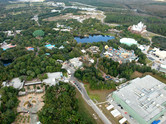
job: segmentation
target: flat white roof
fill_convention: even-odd
[[[116,109],[112,111],[111,110],[111,114],[115,117],[119,116],[120,115],[122,114]]]
[[[47,73],[48,77],[48,78],[43,80],[43,82],[45,82],[47,84],[51,85],[51,86],[56,84],[59,83],[55,80],[61,79],[62,75],[63,76],[62,72],[56,72],[54,73]]]
[[[166,109],[166,107],[162,104],[166,102],[166,89],[165,91],[166,85],[153,77],[149,75],[148,75],[142,78],[137,78],[131,81],[130,82],[129,84],[122,88],[117,91],[113,92],[113,93],[123,101],[139,115],[147,122]]]
[[[115,107],[112,105],[110,105],[105,109],[110,110]]]
[[[122,124],[128,120],[124,117],[120,120],[119,119],[119,123]]]

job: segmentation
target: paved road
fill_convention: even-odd
[[[105,124],[112,124],[102,112],[97,106],[89,97],[82,83],[77,80],[74,76],[75,69],[68,64],[66,64],[62,67],[65,68],[67,71],[68,69],[71,73],[71,77],[70,77],[69,81],[73,83],[74,85],[79,91],[82,95],[84,99],[92,108],[103,122]]]

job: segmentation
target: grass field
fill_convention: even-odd
[[[166,79],[163,78],[155,74],[155,75],[149,72],[143,73],[141,73],[136,71],[132,74],[131,78],[133,79],[139,77],[143,77],[147,75],[150,75],[157,79],[166,84]]]
[[[80,91],[76,90],[76,96],[78,100],[79,110],[80,114],[81,112],[81,116],[82,116],[87,120],[91,121],[92,123],[93,124],[103,124],[103,123],[94,111],[85,101],[82,97],[82,95],[78,92]],[[94,113],[96,118],[97,116],[97,119],[94,119]]]
[[[10,4],[6,6],[6,9],[18,8],[22,7],[26,7],[28,5],[24,3],[20,4]]]
[[[102,102],[106,101],[106,97],[109,96],[107,95],[114,91],[113,89],[107,90],[92,90],[89,88],[89,84],[86,84],[84,85],[88,94],[91,99],[95,102],[97,101],[98,102]]]

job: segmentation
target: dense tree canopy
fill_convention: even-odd
[[[75,77],[82,81],[86,83],[89,83],[90,84],[90,88],[93,89],[114,89],[116,85],[111,81],[110,80],[106,81],[105,80],[102,76],[102,75],[99,70],[98,70],[94,67],[88,67],[84,70],[77,70],[74,75]]]
[[[17,107],[19,103],[18,99],[17,98],[18,91],[12,87],[5,87],[0,89],[0,93],[2,96],[0,100],[1,101],[0,108],[0,123],[3,124],[12,124],[10,123],[14,122],[15,119],[17,115]]]
[[[162,50],[166,50],[166,38],[165,37],[155,36],[152,38],[153,45],[152,43],[153,48],[154,47],[161,48]]]
[[[42,124],[85,124],[90,123],[92,122],[88,122],[85,118],[82,117],[78,111],[79,106],[78,105],[78,101],[75,96],[76,94],[75,88],[67,84],[60,82],[58,86],[57,84],[54,88],[53,86],[48,88],[46,91],[46,93],[44,99],[45,104],[41,111],[38,112],[39,119]]]

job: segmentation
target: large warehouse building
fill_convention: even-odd
[[[158,80],[149,75],[142,78],[137,78],[129,82],[129,84],[122,88],[114,92],[112,96],[115,101],[116,102],[122,106],[131,116],[141,124],[150,124],[156,120],[157,120],[166,113],[166,85]]]

